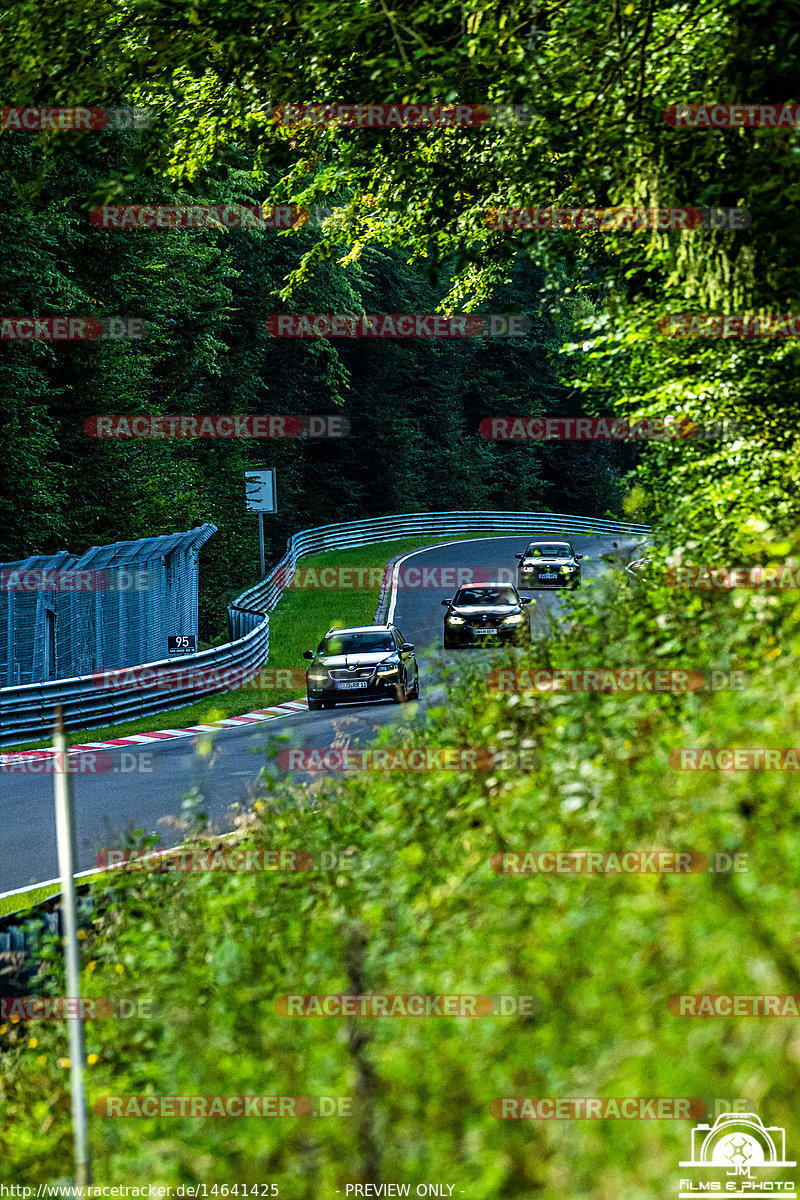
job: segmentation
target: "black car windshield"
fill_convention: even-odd
[[[518,599],[513,590],[500,587],[484,587],[480,588],[460,588],[454,599],[454,605],[514,605],[518,603]]]
[[[349,633],[342,635],[335,634],[327,637],[323,640],[319,647],[318,653],[322,655],[339,655],[365,653],[384,651],[389,653],[397,649],[391,636],[384,632],[365,632],[361,633]]]
[[[534,544],[528,547],[525,557],[572,557],[572,552],[571,547],[567,544],[562,543],[560,544]]]

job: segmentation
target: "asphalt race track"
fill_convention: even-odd
[[[180,813],[182,798],[195,786],[205,798],[204,808],[217,831],[232,827],[231,804],[245,802],[256,790],[267,744],[281,734],[281,745],[310,748],[344,744],[367,745],[382,725],[415,719],[417,704],[355,703],[320,712],[302,712],[254,726],[222,729],[214,735],[210,754],[194,753],[199,737],[112,751],[115,767],[107,774],[74,774],[79,870],[94,867],[97,848],[119,846],[122,833],[138,828],[161,833],[160,846],[179,844],[184,838],[173,822]],[[52,775],[0,774],[0,803],[3,833],[0,843],[0,893],[57,876]],[[424,707],[443,694],[430,670],[426,651],[441,647],[443,614],[442,599],[453,595],[455,588],[399,587],[392,595],[389,617],[416,647],[420,663],[421,703]],[[439,545],[403,558],[407,567],[485,567],[493,579],[502,567],[501,581],[514,578],[506,573],[516,567],[515,553],[523,551],[531,538],[506,536]],[[575,550],[588,556],[582,563],[584,581],[608,567],[598,556],[612,551],[612,537],[571,537]],[[569,592],[532,591],[532,628],[543,629],[546,612],[559,613],[568,602]],[[492,650],[466,649],[447,652],[454,662],[464,655],[492,658]],[[330,619],[337,619],[335,592],[331,593]],[[163,727],[171,726],[168,713],[164,714]]]

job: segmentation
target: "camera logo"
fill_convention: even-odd
[[[692,1129],[691,1159],[678,1164],[683,1167],[724,1169],[725,1176],[736,1181],[721,1185],[684,1179],[680,1181],[680,1198],[692,1197],[711,1188],[723,1190],[729,1195],[740,1196],[751,1195],[754,1188],[795,1192],[794,1182],[775,1182],[768,1184],[750,1182],[752,1169],[795,1167],[796,1163],[785,1158],[785,1130],[779,1127],[765,1127],[760,1117],[752,1113],[727,1113],[719,1116],[713,1126],[703,1122]]]

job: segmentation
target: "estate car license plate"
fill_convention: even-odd
[[[495,630],[491,628],[477,628],[473,630],[473,631],[476,636],[491,634],[495,632]]]
[[[539,578],[542,579],[556,579],[557,575],[554,573],[540,573]]]
[[[337,683],[337,688],[340,690],[366,688],[368,681],[364,680],[362,681],[346,681]]]

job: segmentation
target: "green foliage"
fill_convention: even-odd
[[[338,868],[294,874],[127,874],[96,890],[98,915],[85,950],[84,984],[88,995],[153,997],[159,1008],[152,1020],[94,1022],[88,1029],[90,1100],[105,1094],[261,1093],[358,1096],[357,1117],[297,1121],[91,1120],[97,1178],[146,1177],[167,1183],[274,1180],[292,1196],[328,1196],[356,1179],[446,1179],[476,1196],[593,1195],[622,1187],[642,1198],[668,1185],[688,1142],[688,1121],[501,1123],[488,1110],[495,1096],[740,1097],[792,1132],[797,1060],[791,1020],[677,1017],[667,1007],[672,993],[797,993],[798,825],[790,773],[688,773],[669,767],[669,751],[681,746],[792,745],[798,714],[793,664],[800,637],[800,610],[791,594],[689,593],[659,584],[663,556],[642,586],[613,573],[587,585],[574,599],[570,619],[523,658],[500,654],[496,663],[539,668],[734,668],[748,672],[747,690],[664,694],[502,694],[486,692],[485,669],[476,664],[426,720],[383,733],[383,745],[525,748],[539,755],[536,769],[499,768],[491,772],[387,772],[296,786],[274,764],[267,767],[263,798],[239,818],[238,845],[339,852]],[[7,1067],[1,1087],[7,1137],[2,1171],[36,1182],[69,1170],[70,1144],[63,1030],[54,1023],[5,1030]],[[536,1015],[461,1019],[285,1017],[275,1007],[280,994],[345,992],[534,994]],[[495,852],[576,848],[744,853],[748,870],[741,874],[515,876],[494,873],[488,862]],[[779,558],[791,549],[773,538],[769,550]]]

